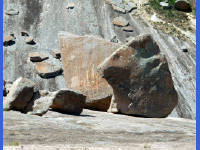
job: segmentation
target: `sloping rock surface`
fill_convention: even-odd
[[[161,32],[154,29],[148,22],[142,21],[129,13],[125,14],[120,14],[114,10],[113,10],[111,5],[105,4],[105,0],[74,0],[73,2],[75,5],[74,9],[65,9],[69,2],[65,0],[54,1],[44,0],[27,0],[13,1],[3,0],[3,9],[8,10],[13,9],[19,11],[18,15],[11,16],[4,14],[3,30],[3,34],[6,36],[10,34],[10,32],[14,32],[16,38],[15,42],[12,46],[4,47],[4,61],[4,80],[14,81],[20,76],[22,76],[33,80],[38,85],[37,89],[46,89],[52,91],[66,87],[63,76],[60,76],[46,80],[41,78],[37,75],[33,74],[33,69],[26,62],[29,53],[42,50],[47,51],[58,49],[58,40],[57,35],[59,31],[65,31],[80,35],[97,35],[109,40],[116,36],[120,43],[125,43],[127,38],[131,36],[135,37],[140,34],[150,33],[162,48],[163,52],[166,56],[175,86],[178,93],[179,102],[175,110],[172,115],[177,117],[181,117],[193,119],[196,119],[196,46],[190,41],[182,41],[169,35],[164,34]],[[121,16],[127,19],[134,30],[133,32],[125,32],[119,27],[113,25],[112,22],[113,18]],[[35,39],[36,45],[31,45],[25,44],[24,39],[21,35],[22,30],[26,32]],[[181,46],[185,44],[188,46],[188,53],[182,53]]]
[[[196,121],[185,119],[165,118],[161,119],[143,118],[138,118],[130,116],[112,114],[87,110],[84,110],[80,116],[66,115],[51,111],[49,111],[42,117],[30,115],[25,115],[18,112],[11,111],[9,112],[4,112],[3,121],[3,126],[4,130],[3,135],[4,149],[11,148],[21,150],[21,149],[26,150],[34,148],[37,149],[63,150],[80,149],[97,150],[102,149],[111,150],[115,149],[132,150],[146,150],[150,149],[157,150],[194,150],[196,145]],[[20,146],[13,147],[11,143],[18,143]]]

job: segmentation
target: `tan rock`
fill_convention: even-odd
[[[125,26],[127,27],[123,27],[122,30],[128,32],[133,32],[133,28],[130,26]]]
[[[114,100],[117,105],[116,107],[118,111],[124,114],[138,115],[142,116],[151,117],[165,117],[169,115],[177,104],[178,102],[177,92],[175,90],[172,79],[171,74],[169,70],[167,62],[164,56],[160,53],[160,49],[156,43],[153,39],[151,35],[142,35],[144,36],[139,36],[132,40],[128,43],[120,48],[102,62],[98,69],[101,76],[106,79],[108,83],[112,86],[114,95]]]
[[[100,77],[96,71],[97,66],[107,57],[113,53],[116,49],[120,47],[120,45],[115,43],[110,42],[100,38],[93,36],[79,36],[66,33],[68,34],[59,35],[59,41],[64,72],[65,81],[67,86],[72,89],[80,91],[87,96],[86,104],[89,103],[91,107],[92,102],[94,102],[94,107],[98,107],[98,110],[103,110],[107,109],[107,106],[102,108],[97,106],[97,100],[101,101],[108,97],[112,95],[112,88],[108,85],[106,81]],[[109,101],[110,103],[110,99],[106,99]]]
[[[8,36],[3,38],[3,46],[9,46],[14,44],[15,43],[15,39],[14,35],[8,35]]]
[[[117,17],[113,19],[112,23],[117,26],[123,27],[128,25],[129,23],[126,19],[120,16],[121,17]]]
[[[55,77],[61,74],[62,74],[63,71],[61,65],[55,63],[50,61],[45,61],[47,62],[40,62],[36,64],[35,68],[38,75],[40,75],[40,77],[45,78],[50,78]]]
[[[118,11],[116,12],[126,13],[126,10],[117,6],[113,4],[112,5],[113,10]]]

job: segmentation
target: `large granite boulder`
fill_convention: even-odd
[[[29,102],[30,102],[34,92],[34,89],[35,83],[30,80],[29,79],[20,77],[15,81],[10,89],[8,94],[6,98],[6,100],[4,100],[4,110],[8,110],[12,109],[22,111],[22,113]]]
[[[86,104],[86,108],[90,109],[94,109],[104,111],[109,108],[112,92],[112,88],[108,84],[105,79],[102,79],[98,74],[96,70],[97,66],[107,57],[111,55],[116,49],[120,47],[120,45],[112,42],[107,41],[101,38],[94,36],[80,36],[74,35],[67,33],[60,33],[59,37],[59,41],[61,53],[63,67],[66,84],[68,88],[80,91],[87,96]]]
[[[157,44],[153,39],[151,35],[143,35],[137,37],[133,39],[125,45],[121,47],[110,56],[103,61],[98,68],[99,74],[108,81],[108,83],[112,86],[116,105],[118,111],[124,114],[128,114],[144,116],[149,117],[165,117],[169,115],[177,104],[178,100],[177,93],[176,93],[166,59],[160,52],[160,50]]]
[[[50,107],[55,110],[60,112],[65,113],[79,115],[82,111],[85,104],[85,102],[86,96],[82,94],[79,92],[74,91],[69,89],[64,89],[57,91],[52,94],[54,94],[53,103]]]

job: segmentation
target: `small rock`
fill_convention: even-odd
[[[45,90],[46,91],[41,91],[34,93],[34,95],[31,101],[26,108],[26,113],[32,115],[37,115],[41,116],[45,114],[49,109],[50,107],[53,103],[54,95],[53,93],[49,93],[49,92]]]
[[[10,90],[6,98],[7,99],[4,104],[6,109],[3,110],[8,110],[12,109],[22,111],[26,110],[25,109],[25,108],[30,101],[33,95],[35,83],[30,80],[29,79],[20,77],[15,81],[10,89]]]
[[[29,36],[25,38],[25,42],[28,44],[32,44],[31,45],[35,44],[33,37]]]
[[[35,68],[37,73],[40,77],[48,79],[49,78],[53,78],[57,76],[62,74],[63,71],[61,65],[53,62],[47,61],[49,62],[40,62],[36,64]]]
[[[137,8],[136,4],[132,3],[133,2],[128,2],[125,6],[125,8],[126,12],[130,12],[134,9],[138,9]]]
[[[8,9],[10,10],[5,10],[5,14],[10,15],[18,15],[19,13],[19,11],[12,9]]]
[[[191,12],[192,10],[190,6],[190,4],[188,0],[176,0],[174,7],[178,10],[186,12]]]
[[[46,53],[38,52],[32,52],[34,53],[30,53],[29,56],[30,61],[35,62],[40,62],[49,58],[49,57]]]
[[[23,31],[21,32],[21,36],[29,36],[29,34],[27,32]]]
[[[118,43],[118,41],[117,36],[114,36],[110,41],[110,42],[117,43]]]
[[[188,49],[184,44],[181,48],[182,51],[184,52],[188,52]]]
[[[3,46],[10,46],[14,44],[15,44],[15,39],[16,39],[14,35],[12,34],[10,34],[10,35],[4,38],[3,41]]]
[[[66,9],[73,9],[75,5],[74,3],[68,3],[68,6],[67,4]]]
[[[128,25],[129,23],[126,19],[120,16],[121,17],[117,17],[113,19],[112,23],[117,26],[123,27]]]
[[[118,11],[116,12],[126,13],[125,9],[119,7],[113,4],[112,5],[113,10]]]
[[[7,81],[3,80],[3,96],[6,96],[7,94],[6,86],[6,82]]]
[[[122,30],[128,32],[133,32],[133,28],[130,26],[125,26],[127,27],[123,27]]]
[[[53,53],[53,57],[57,59],[60,59],[61,57],[61,51],[59,50],[54,50]]]
[[[81,113],[84,107],[86,99],[86,96],[78,92],[68,89],[64,89],[54,92],[55,96],[54,94],[53,104],[51,106],[52,109],[65,113],[73,114],[78,115]]]
[[[170,4],[166,2],[160,2],[160,6],[164,7],[163,8],[163,9],[167,9],[172,8],[168,5]]]

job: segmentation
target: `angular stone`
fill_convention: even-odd
[[[121,17],[117,17],[113,19],[112,23],[117,26],[123,27],[128,25],[129,23],[126,19],[120,16]]]
[[[15,39],[14,35],[8,35],[7,37],[3,38],[3,46],[9,46],[14,44],[15,43]]]
[[[68,9],[73,9],[75,5],[74,3],[67,3],[69,4],[65,7]]]
[[[82,111],[85,104],[86,96],[85,96],[79,92],[68,89],[64,89],[54,92],[53,105],[52,103],[51,108],[57,111],[65,113],[79,115]]]
[[[176,0],[174,7],[178,10],[187,12],[191,12],[192,10],[190,6],[190,4],[188,0]]]
[[[54,50],[53,53],[52,53],[54,58],[59,59],[61,58],[61,51],[59,50]]]
[[[128,32],[133,32],[133,28],[130,26],[125,26],[127,27],[123,27],[122,30]]]
[[[132,41],[131,40],[135,37],[131,36],[128,36],[130,37],[126,38],[126,42]]]
[[[124,114],[138,115],[142,116],[151,117],[165,117],[169,115],[177,104],[178,100],[177,93],[176,93],[166,59],[160,52],[159,47],[153,39],[151,35],[142,35],[144,36],[139,36],[134,39],[114,52],[110,57],[106,58],[98,68],[98,71],[101,76],[106,79],[113,89],[114,97],[115,103],[116,101],[118,111]]]
[[[8,108],[5,110],[15,109],[13,110],[18,110],[23,112],[25,109],[25,108],[30,101],[33,95],[34,89],[35,84],[30,80],[29,79],[20,77],[14,82],[6,98],[7,99],[4,104],[5,106],[3,107]]]
[[[137,9],[137,7],[135,3],[129,2],[125,5],[125,8],[126,12],[130,12],[134,9]]]
[[[87,100],[84,108],[93,110],[104,111],[106,112],[109,108],[110,107],[111,99],[112,96],[107,96],[109,97],[105,97],[104,99]]]
[[[38,115],[41,116],[45,114],[49,109],[50,107],[53,103],[54,95],[53,93],[49,93],[48,91],[44,90],[40,91],[39,91],[35,93],[34,94],[34,95],[31,101],[26,108],[25,112],[28,114],[34,115]]]
[[[36,64],[35,68],[38,75],[40,75],[40,77],[45,78],[53,78],[57,76],[62,74],[63,70],[61,64],[49,61],[42,61],[44,62],[40,62]]]
[[[32,52],[34,53],[30,53],[29,56],[30,61],[35,62],[40,62],[49,58],[48,54],[41,52]]]
[[[116,12],[126,13],[125,9],[119,7],[113,4],[112,5],[113,10],[118,11]]]
[[[100,101],[112,95],[112,89],[105,80],[100,77],[96,71],[97,66],[107,57],[113,53],[116,49],[120,47],[120,44],[110,42],[100,38],[93,36],[78,36],[67,33],[59,36],[59,45],[61,52],[62,61],[64,72],[65,81],[67,86],[71,89],[80,91],[87,96],[86,102],[92,103],[93,100],[96,104],[96,100]],[[105,110],[105,107],[103,107],[102,110]]]
[[[118,43],[118,41],[117,36],[114,36],[110,41],[110,42],[117,43]]]
[[[28,44],[35,44],[33,37],[29,36],[25,38],[25,42]]]
[[[3,11],[6,13],[4,14],[11,15],[18,15],[19,13],[19,11],[12,9],[7,10]]]

